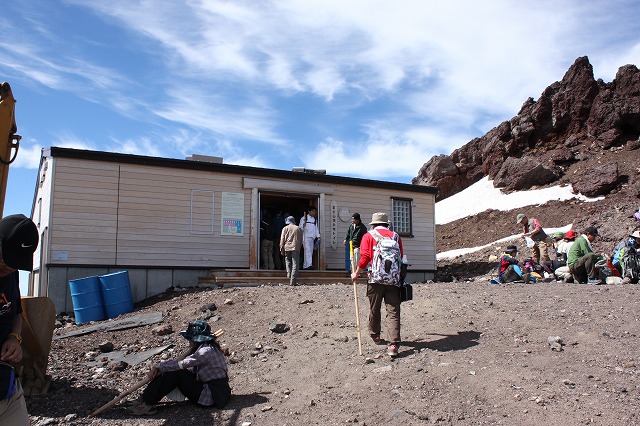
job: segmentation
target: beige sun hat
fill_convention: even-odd
[[[640,238],[640,231],[637,230],[633,232],[630,236],[634,238]]]
[[[379,212],[372,214],[372,219],[369,225],[382,224],[388,225],[389,221],[388,219],[388,215],[385,213]]]

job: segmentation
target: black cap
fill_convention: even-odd
[[[585,229],[585,234],[590,234],[595,236],[599,236],[598,231],[596,227],[590,226]]]
[[[21,214],[6,216],[0,222],[0,243],[2,251],[2,260],[9,268],[31,271],[33,267],[33,254],[37,247],[39,240],[38,229],[32,220]]]
[[[357,220],[361,220],[360,214],[358,213],[353,213],[352,218]]]
[[[518,251],[517,247],[514,245],[508,245],[505,250],[505,252],[510,253],[514,253]]]

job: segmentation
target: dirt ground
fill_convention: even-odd
[[[157,311],[166,315],[161,323],[115,332],[98,332],[53,341],[49,366],[53,379],[49,394],[26,398],[32,424],[131,425],[380,425],[390,423],[412,425],[432,424],[579,425],[640,425],[639,353],[640,320],[639,286],[592,286],[572,284],[492,285],[480,280],[454,283],[415,283],[413,301],[402,304],[402,345],[398,359],[390,359],[385,353],[385,346],[374,346],[366,330],[368,307],[363,286],[358,293],[364,355],[359,356],[353,289],[351,284],[299,286],[240,287],[227,289],[200,289],[168,293],[147,301],[128,316]],[[234,397],[223,410],[200,409],[188,403],[164,402],[156,415],[130,418],[121,404],[91,419],[86,416],[143,377],[150,364],[185,349],[187,343],[178,333],[186,323],[201,314],[200,308],[213,302],[216,306],[211,328],[226,331],[219,341],[229,350],[230,378]],[[142,350],[174,342],[177,346],[145,362],[118,372],[84,364],[88,361],[101,358],[97,346],[108,340],[118,349]],[[150,329],[171,324],[174,333],[157,337]],[[552,350],[547,338],[558,335],[564,343],[561,351]],[[283,333],[270,332],[269,326],[275,322],[287,323],[291,328]],[[70,325],[55,332],[68,332],[84,326]]]
[[[385,346],[374,346],[367,333],[368,303],[361,285],[358,294],[364,355],[359,355],[353,289],[350,283],[293,287],[278,286],[193,289],[169,292],[138,304],[131,316],[159,311],[164,316],[161,323],[113,332],[102,331],[53,341],[48,371],[54,377],[48,394],[26,398],[33,425],[67,424],[90,425],[360,425],[400,424],[405,425],[640,425],[640,340],[640,285],[594,286],[561,283],[494,285],[487,284],[498,263],[489,259],[505,248],[494,244],[481,251],[439,261],[435,282],[415,283],[413,301],[402,304],[402,343],[399,358],[389,359]],[[522,231],[514,224],[517,212],[540,218],[544,227],[559,227],[572,223],[579,234],[589,225],[598,226],[601,236],[594,244],[595,252],[612,254],[614,245],[639,226],[632,216],[640,205],[640,150],[605,150],[586,161],[586,167],[616,162],[624,183],[603,200],[591,203],[554,201],[511,211],[489,210],[436,228],[437,253],[460,248],[480,246]],[[178,334],[212,302],[217,308],[209,321],[213,330],[224,329],[220,342],[228,349],[233,398],[223,410],[201,409],[187,403],[164,402],[157,415],[131,418],[120,404],[91,419],[86,416],[143,378],[152,364],[183,351],[188,343]],[[115,349],[136,353],[168,344],[176,346],[136,365],[110,365],[97,347],[110,341]],[[289,330],[278,334],[269,330],[274,321],[289,325]],[[158,326],[172,326],[172,333],[161,337],[151,331]],[[56,335],[88,327],[68,324],[56,330]],[[548,338],[558,337],[564,344],[555,351]],[[521,253],[527,252],[521,239],[517,240]],[[577,164],[567,170],[567,177],[576,172]]]

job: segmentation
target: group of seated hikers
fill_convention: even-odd
[[[532,239],[526,232],[522,235],[531,251],[531,257],[518,261],[518,249],[516,245],[508,245],[499,259],[498,275],[489,282],[495,284],[517,282],[532,283],[540,280],[548,282],[557,281],[599,285],[606,284],[608,276],[619,277],[608,281],[621,284],[632,283],[638,283],[640,275],[640,255],[637,251],[640,247],[640,231],[635,231],[618,243],[613,250],[612,256],[606,255],[599,256],[594,253],[591,244],[599,234],[595,227],[589,226],[579,236],[574,230],[553,233],[550,237]],[[552,245],[555,259],[548,258],[547,245]]]

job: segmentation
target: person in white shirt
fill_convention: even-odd
[[[320,233],[317,224],[317,217],[318,213],[315,207],[311,206],[306,214],[301,218],[299,227],[303,232],[303,236],[304,258],[303,269],[311,269],[312,267],[314,249],[319,242],[320,238]],[[315,242],[317,238],[318,243]]]

